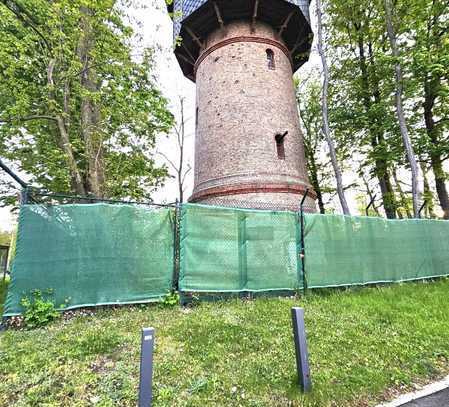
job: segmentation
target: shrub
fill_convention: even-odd
[[[22,298],[20,303],[25,310],[23,314],[26,327],[33,328],[44,326],[53,320],[59,317],[59,313],[56,311],[54,302],[45,298],[43,294],[40,290],[33,290],[30,296]],[[46,294],[51,294],[52,290],[47,290]]]
[[[172,307],[178,305],[180,301],[180,297],[178,293],[179,292],[173,291],[175,292],[169,293],[163,297],[162,304],[165,307]]]

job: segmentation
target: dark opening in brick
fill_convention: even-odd
[[[198,122],[199,108],[197,107],[196,106],[195,122],[195,129],[199,128],[198,127]],[[210,104],[210,101],[209,102]]]
[[[275,65],[274,52],[272,49],[266,49],[266,52],[268,64],[268,68],[273,70],[275,69]]]
[[[285,131],[283,134],[279,133],[275,135],[276,148],[277,152],[278,159],[284,160],[285,158],[285,149],[284,142],[285,138],[288,133],[288,131]]]

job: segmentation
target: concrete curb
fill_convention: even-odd
[[[442,380],[428,385],[424,387],[420,390],[402,395],[393,401],[377,405],[376,407],[398,407],[421,398],[431,395],[431,394],[436,393],[449,387],[449,375]]]

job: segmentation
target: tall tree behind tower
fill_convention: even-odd
[[[395,60],[394,64],[395,72],[395,89],[396,111],[401,134],[406,152],[407,158],[410,166],[412,177],[412,189],[413,213],[415,218],[419,217],[420,202],[419,177],[419,169],[412,144],[409,135],[403,107],[403,78],[402,67],[399,59],[400,55],[397,42],[395,30],[393,24],[393,18],[394,12],[391,0],[384,0],[385,15],[387,30],[393,56]]]
[[[326,58],[323,41],[322,5],[321,0],[316,0],[317,28],[318,26],[318,51],[320,55],[322,63],[324,80],[323,79],[322,100],[322,112],[323,124],[322,129],[326,139],[328,146],[332,164],[335,173],[337,193],[339,198],[343,213],[346,215],[351,215],[349,210],[344,191],[341,170],[339,166],[335,149],[335,145],[330,132],[328,110],[328,95],[329,75],[329,71]]]
[[[423,124],[421,129],[422,137],[420,153],[429,164],[434,174],[436,193],[445,218],[449,220],[449,198],[447,184],[449,177],[444,167],[445,161],[449,159],[449,33],[448,25],[449,17],[449,2],[436,0],[406,0],[401,18],[411,31],[411,40],[407,52],[410,56],[411,62],[408,66],[410,79],[414,84],[416,90],[414,94],[414,111],[422,112]]]

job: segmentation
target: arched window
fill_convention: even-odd
[[[285,138],[288,133],[288,131],[286,131],[282,134],[279,133],[275,135],[276,147],[278,159],[284,160],[285,158],[285,151],[284,142]]]
[[[267,49],[266,52],[268,64],[268,68],[273,70],[275,69],[275,65],[274,52],[272,49]]]

